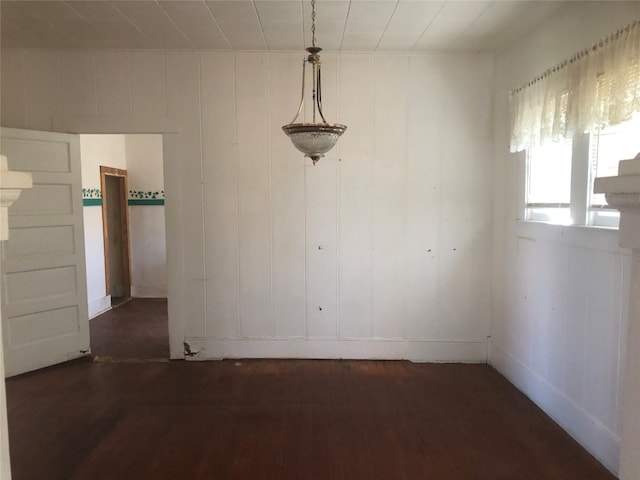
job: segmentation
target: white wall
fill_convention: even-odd
[[[490,363],[503,373],[610,469],[615,473],[618,468],[619,434],[619,413],[621,343],[626,331],[625,325],[629,274],[629,253],[618,248],[618,232],[581,227],[566,227],[517,222],[523,204],[524,154],[509,154],[508,92],[578,51],[589,46],[640,16],[640,2],[569,2],[539,28],[496,57],[494,116],[495,127],[494,204],[494,267]]]
[[[131,291],[133,297],[167,298],[165,214],[164,205],[144,204],[146,205],[129,205],[129,215],[131,246]],[[125,140],[129,190],[136,192],[130,199],[137,199],[140,193],[144,195],[146,200],[150,200],[152,195],[158,193],[157,200],[164,200],[164,183],[162,149],[162,137],[158,135],[126,135]]]
[[[2,123],[12,127],[112,132],[177,131],[164,137],[167,238],[171,356],[180,357],[185,337],[199,358],[230,356],[375,357],[426,360],[484,361],[488,331],[491,267],[491,112],[493,57],[476,55],[323,55],[324,110],[329,119],[349,125],[337,148],[314,166],[291,146],[279,127],[288,122],[297,108],[301,54],[162,52],[71,52],[7,51],[2,54]]]
[[[95,316],[110,308],[110,297],[106,293],[105,268],[102,211],[101,206],[84,206],[83,210],[87,280],[87,293],[90,319]],[[101,189],[100,166],[107,166],[126,170],[126,160],[125,139],[124,135],[80,135],[82,189]]]
[[[81,135],[80,139],[82,163],[82,184],[83,188],[100,188],[100,166],[107,166],[120,169],[127,169],[127,154],[124,135]]]

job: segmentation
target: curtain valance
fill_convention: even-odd
[[[510,92],[511,122],[511,139],[510,150],[514,152],[564,137],[569,138],[576,132],[588,132],[597,127],[614,125],[630,119],[634,112],[640,112],[640,20],[628,26],[548,70],[523,86]]]

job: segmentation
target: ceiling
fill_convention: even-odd
[[[3,48],[84,49],[207,49],[233,51],[298,51],[311,44],[310,0],[64,0],[0,0],[1,44]],[[326,51],[403,52],[498,52],[552,14],[564,2],[558,1],[496,0],[490,1],[428,0],[317,0],[316,43]]]

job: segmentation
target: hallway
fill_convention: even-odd
[[[91,349],[96,361],[148,359],[169,359],[169,353],[167,299],[134,298],[129,301],[119,305],[90,321]]]

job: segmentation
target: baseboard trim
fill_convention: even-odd
[[[407,360],[419,362],[486,363],[486,341],[422,341],[371,339],[272,339],[233,339],[185,338],[185,358],[192,360],[210,360],[228,358],[294,358],[317,359],[370,359]]]
[[[112,296],[108,295],[97,299],[93,301],[88,303],[88,310],[89,320],[111,309],[111,297]]]
[[[167,298],[167,285],[156,286],[132,285],[131,288],[131,296],[135,298]]]
[[[597,419],[558,389],[525,365],[495,345],[491,343],[489,363],[535,403],[548,415],[609,470],[615,475],[618,475],[619,467],[620,438]]]

